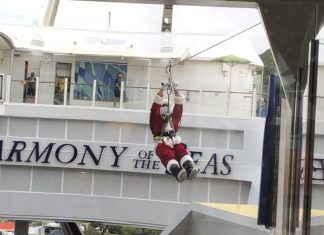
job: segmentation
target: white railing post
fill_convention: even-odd
[[[230,103],[230,89],[228,86],[227,90],[226,94],[227,92],[227,96],[226,111],[226,115],[229,115]]]
[[[35,91],[36,89],[35,94],[35,104],[38,104],[39,90],[39,84],[40,78],[38,77],[36,77],[36,86]]]
[[[95,105],[96,90],[97,84],[96,85],[96,80],[93,81],[93,85],[92,100],[92,107],[96,106]]]
[[[252,117],[256,117],[256,106],[257,104],[256,99],[257,101],[256,96],[256,88],[253,88],[252,98],[251,111],[251,115]]]
[[[120,109],[124,108],[123,107],[124,97],[124,81],[121,81],[121,85],[120,100]]]
[[[230,101],[231,97],[232,85],[232,74],[233,70],[232,72],[233,67],[235,64],[233,62],[227,65],[231,66],[230,67],[229,82],[227,90],[227,100],[226,115],[228,116],[230,112]]]
[[[149,110],[150,100],[150,82],[147,83],[147,88],[146,101],[146,105],[145,110]]]
[[[68,105],[67,104],[67,92],[68,82],[68,78],[65,78],[64,81],[64,106]]]
[[[6,78],[6,97],[5,101],[8,103],[10,102],[10,98],[11,84],[11,75],[7,75]]]
[[[201,83],[199,90],[199,104],[198,102],[199,106],[199,113],[203,112],[202,111],[202,107],[203,103],[202,105],[203,90],[203,86]]]
[[[4,79],[5,81],[5,76],[4,74],[0,74],[0,78],[1,92],[0,90],[1,94],[1,98],[0,96],[1,100],[4,100],[5,96],[5,92],[6,86],[4,86],[5,84]]]
[[[151,59],[148,59],[147,70],[147,88],[146,103],[145,110],[149,110],[150,106],[151,106],[150,95],[150,89],[151,71],[152,73],[151,64]]]

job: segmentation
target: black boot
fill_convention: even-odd
[[[185,169],[180,168],[177,164],[172,164],[170,167],[170,171],[176,178],[178,182],[182,182],[187,178],[187,174]]]
[[[187,175],[187,177],[189,180],[194,178],[196,177],[198,173],[198,169],[194,167],[193,163],[189,160],[187,160],[187,161],[183,163],[183,167],[186,171]]]

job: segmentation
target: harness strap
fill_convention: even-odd
[[[166,133],[165,130],[166,127],[169,122],[172,129],[173,130],[174,130],[174,126],[172,120],[172,116],[169,114],[167,115],[163,118],[164,120],[163,126],[162,128],[159,136],[153,136],[153,140],[156,141],[160,141],[164,138],[163,137],[167,136],[172,137],[172,135],[168,135],[172,133]]]
[[[162,141],[163,140],[163,136],[154,136],[153,139],[153,141]]]

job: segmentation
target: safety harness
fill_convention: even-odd
[[[167,101],[167,105],[168,109],[167,110],[167,114],[162,116],[163,121],[164,120],[160,135],[158,136],[154,136],[153,139],[155,141],[160,141],[164,138],[162,137],[169,137],[171,138],[175,136],[175,131],[172,119],[172,115],[170,111],[170,96],[173,91],[172,88],[172,84],[171,65],[171,60],[169,60],[169,63],[167,67],[166,68],[166,75],[168,78],[167,97],[168,95]],[[166,126],[167,128],[168,124],[170,125],[171,129],[170,131],[166,131]]]
[[[172,115],[170,114],[166,114],[168,115],[163,115],[162,118],[164,120],[162,128],[159,136],[154,136],[153,139],[155,141],[160,141],[164,138],[162,137],[169,137],[171,138],[175,136],[174,126],[172,120]],[[166,128],[168,124],[170,125],[171,129],[172,130],[166,131]]]

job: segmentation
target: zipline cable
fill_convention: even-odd
[[[168,113],[170,112],[169,108],[170,104],[170,96],[173,90],[172,89],[173,82],[172,79],[171,68],[180,64],[200,54],[217,46],[249,30],[263,23],[261,22],[258,23],[247,28],[215,44],[207,48],[192,55],[172,65],[171,60],[170,58],[167,66],[165,67],[166,71],[166,75],[168,79],[167,95],[168,97],[167,101],[168,105]]]
[[[223,40],[203,50],[194,54],[194,55],[188,57],[170,66],[173,67],[190,59],[206,51],[227,41],[245,32],[263,23],[261,22],[260,22],[256,24],[251,26],[250,27],[243,30]]]

